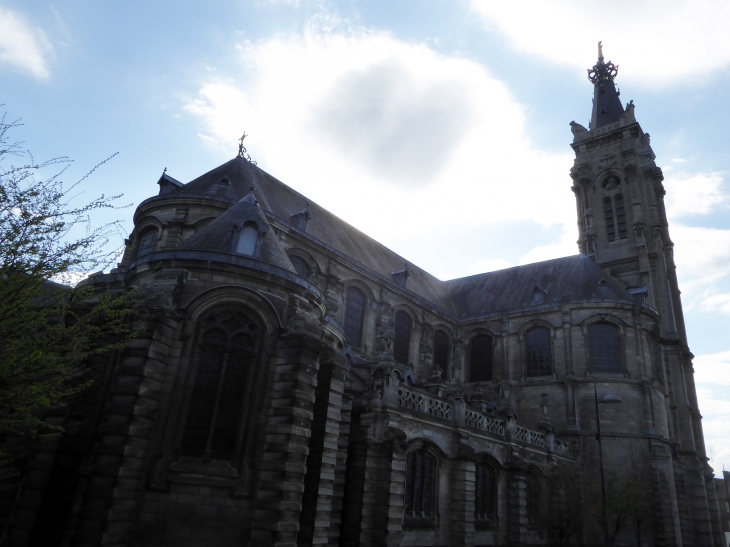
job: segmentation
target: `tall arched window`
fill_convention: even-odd
[[[438,367],[441,371],[441,377],[444,379],[448,379],[449,360],[450,352],[450,344],[448,336],[443,330],[436,330],[434,333],[434,356],[433,358],[434,366]]]
[[[410,316],[407,312],[401,310],[395,313],[395,323],[394,327],[395,333],[395,338],[393,348],[394,357],[397,362],[408,365],[410,341],[413,322]]]
[[[256,248],[256,244],[259,234],[257,226],[251,222],[247,222],[240,231],[239,238],[237,245],[236,252],[243,255],[252,256],[254,255]]]
[[[652,374],[656,382],[664,384],[664,380],[662,356],[658,333],[655,331],[649,331],[649,344],[652,370]]]
[[[487,335],[479,335],[472,339],[471,343],[470,360],[470,382],[492,381],[492,338]]]
[[[153,227],[145,229],[141,234],[138,240],[136,258],[153,252],[158,236],[158,230]]]
[[[208,460],[214,459],[230,461],[238,449],[237,442],[247,396],[247,385],[257,348],[257,328],[245,315],[233,310],[225,310],[207,319],[203,326],[198,345],[199,358],[192,377],[192,389],[180,449],[182,456],[198,457]]]
[[[485,462],[478,462],[475,467],[475,523],[485,525],[496,523],[497,493],[497,479],[496,470],[490,465]]]
[[[344,320],[344,327],[346,340],[352,346],[358,347],[361,345],[362,329],[366,302],[364,293],[359,289],[355,287],[349,287],[346,294],[346,304]]]
[[[436,460],[425,448],[409,451],[406,460],[405,516],[406,523],[414,525],[433,523],[435,514]]]
[[[298,256],[290,256],[289,259],[298,275],[304,278],[308,278],[310,274],[310,269],[309,265],[305,260]]]
[[[526,376],[531,377],[552,375],[551,332],[547,327],[535,327],[528,331],[525,336],[526,364]]]
[[[598,372],[617,373],[621,372],[621,355],[620,330],[616,325],[605,322],[599,322],[588,326],[588,339],[591,367],[594,372]]]

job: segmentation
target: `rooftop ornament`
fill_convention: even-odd
[[[248,136],[244,131],[243,135],[239,140],[239,146],[238,157],[245,159],[254,165],[257,165],[257,162],[252,160],[249,154],[247,154],[247,150],[243,144],[244,139]]]
[[[610,60],[607,64],[604,61],[604,57],[602,49],[602,41],[598,41],[598,61],[591,69],[587,69],[588,73],[588,78],[593,84],[605,80],[612,80],[616,77],[618,70],[618,65],[614,65]]]

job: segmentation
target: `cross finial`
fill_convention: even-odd
[[[604,61],[604,58],[602,50],[602,41],[598,41],[598,61],[600,62]]]
[[[246,150],[243,145],[244,138],[245,139],[248,135],[244,132],[242,136],[239,140],[239,156],[243,156]]]
[[[167,170],[167,167],[164,167],[163,171],[163,175],[165,175]]]

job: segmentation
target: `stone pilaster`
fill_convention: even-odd
[[[250,544],[254,546],[295,547],[298,533],[310,433],[319,365],[319,357],[322,346],[321,342],[305,335],[280,337],[275,360],[275,368],[261,468],[255,503],[254,522]]]
[[[469,547],[474,545],[475,527],[474,515],[475,511],[475,465],[473,461],[462,459],[458,459],[452,462],[452,470],[450,479],[451,487],[450,513],[452,542],[456,545]]]
[[[347,455],[349,448],[351,420],[353,397],[352,393],[345,390],[342,396],[342,405],[338,440],[337,457],[334,472],[334,477],[332,501],[332,511],[330,517],[330,525],[328,533],[329,538],[328,547],[339,547],[343,516],[342,514],[345,489],[345,480]]]
[[[654,538],[654,544],[658,547],[683,546],[682,530],[680,528],[680,509],[677,503],[676,493],[677,489],[671,460],[665,447],[655,444],[652,448],[652,458],[651,462],[654,505],[653,532]]]
[[[506,496],[507,510],[506,537],[508,545],[524,545],[527,540],[528,517],[527,512],[527,468],[522,464],[517,461],[505,467],[507,489]]]

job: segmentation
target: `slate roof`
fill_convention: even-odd
[[[530,307],[590,301],[637,303],[621,283],[610,276],[586,256],[576,255],[443,282],[415,265],[408,263],[409,276],[406,289],[453,316],[464,319]],[[392,272],[403,268],[407,260],[302,195],[245,159],[236,157],[170,193],[166,197],[205,194],[238,201],[248,194],[253,186],[261,207],[280,221],[291,224],[291,215],[308,207],[311,216],[305,234],[392,282]],[[241,204],[237,204],[185,243],[184,248],[202,248],[208,245],[230,249],[232,223]],[[544,292],[543,303],[535,303],[534,296],[536,286]],[[278,247],[287,262],[286,269],[294,270],[283,251]],[[226,179],[226,184],[220,184],[221,179]],[[282,259],[277,251],[277,261]]]

